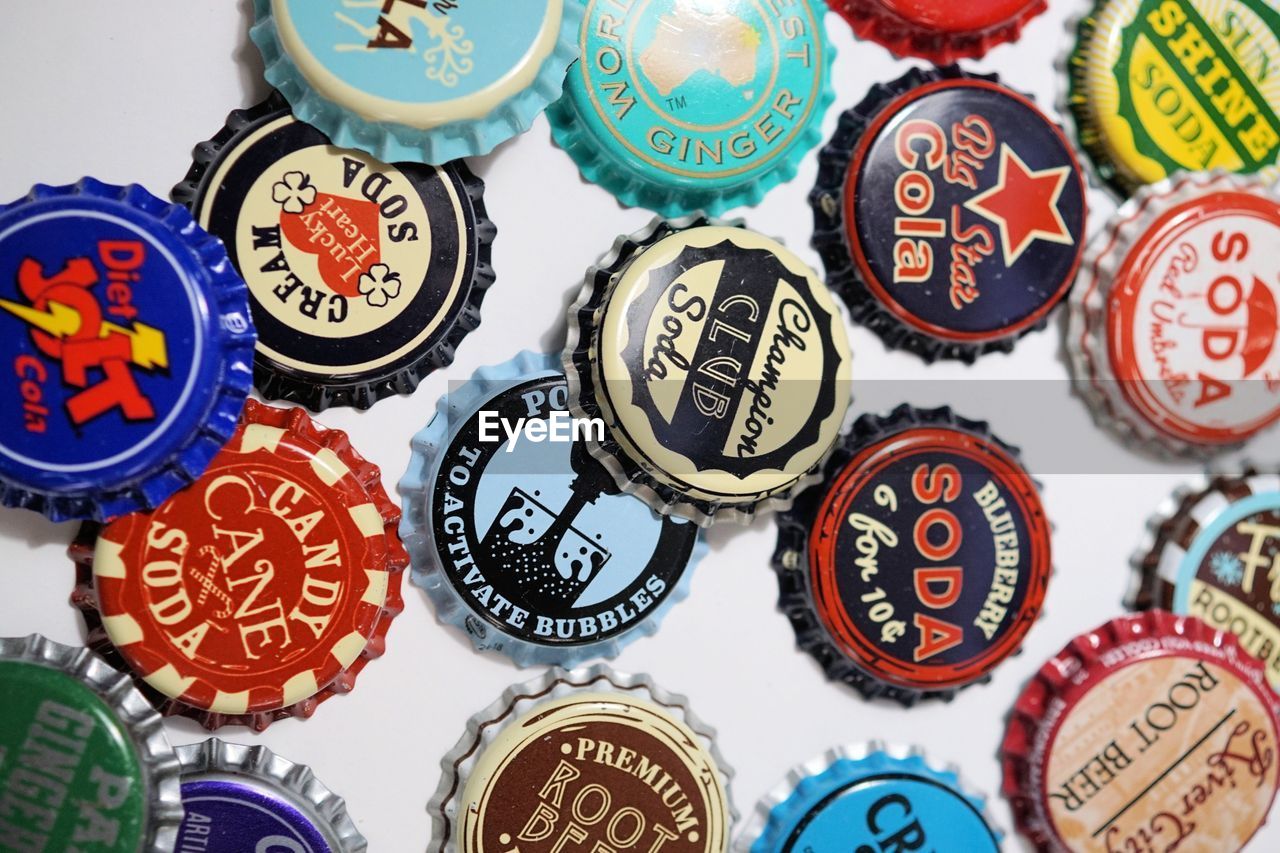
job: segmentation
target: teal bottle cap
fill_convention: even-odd
[[[757,205],[769,189],[794,177],[802,157],[818,144],[822,118],[833,99],[830,78],[834,53],[823,23],[825,7],[819,0],[797,0],[787,3],[759,3],[746,0],[654,0],[627,4],[625,12],[612,0],[587,0],[580,45],[582,58],[569,70],[564,96],[548,111],[554,139],[576,162],[584,178],[610,191],[626,206],[645,207],[670,217],[701,210],[713,214],[741,205]]]
[[[266,79],[286,96],[297,117],[324,132],[337,146],[364,150],[386,162],[408,161],[435,164],[489,153],[495,146],[526,131],[538,114],[560,95],[566,69],[576,57],[581,5],[577,0],[524,0],[520,2],[431,0],[254,0],[256,19],[250,34],[264,56]]]
[[[994,828],[987,813],[985,798],[970,791],[954,769],[936,769],[917,751],[873,745],[833,749],[820,757],[796,768],[758,804],[745,830],[737,836],[732,853],[879,853],[894,850],[962,850],[968,853],[999,853],[1002,834]]]
[[[7,850],[73,850],[82,853],[159,853],[173,850],[182,813],[177,759],[166,738],[159,717],[128,679],[87,649],[74,648],[35,635],[25,638],[0,638],[0,777],[0,848]]]

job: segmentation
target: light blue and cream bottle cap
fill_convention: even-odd
[[[888,747],[874,743],[865,746],[838,748],[790,771],[786,779],[760,801],[733,844],[732,853],[879,853],[891,850],[941,850],[971,853],[999,853],[1002,834],[992,826],[983,797],[971,792],[953,769],[936,769],[917,750]]]
[[[468,382],[454,387],[439,402],[435,416],[412,441],[413,457],[400,485],[404,510],[399,534],[411,555],[413,581],[427,592],[441,621],[465,632],[478,650],[499,651],[520,665],[576,665],[594,658],[612,658],[633,639],[653,633],[666,612],[687,593],[690,576],[707,547],[697,524],[657,514],[639,498],[619,492],[612,477],[575,432],[583,422],[569,418],[567,382],[558,357],[525,351],[506,363],[478,370]]]
[[[822,117],[834,98],[829,80],[834,52],[822,21],[827,7],[819,0],[767,4],[745,0],[644,0],[624,5],[608,0],[586,0],[580,43],[581,59],[570,68],[563,95],[549,110],[554,140],[575,160],[584,178],[612,192],[623,205],[648,208],[668,217],[700,211],[715,214],[737,206],[758,204],[769,189],[794,177],[800,161],[819,142]]]
[[[435,164],[489,153],[495,146],[526,131],[537,116],[560,95],[566,69],[577,56],[576,38],[582,11],[578,0],[254,0],[256,19],[250,35],[263,54],[266,79],[286,96],[298,118],[319,128],[338,146],[365,150],[385,162],[408,161]]]

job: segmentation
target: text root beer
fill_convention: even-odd
[[[683,699],[665,693],[643,677],[623,676],[600,666],[576,671],[553,670],[541,679],[511,688],[501,700],[471,720],[467,732],[444,761],[445,773],[431,806],[435,826],[431,853],[499,853],[517,846],[526,853],[605,848],[624,853],[721,853],[727,849],[731,815],[727,790],[728,772],[713,746],[714,734],[693,717]]]

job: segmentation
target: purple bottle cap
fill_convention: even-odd
[[[216,738],[177,749],[182,768],[182,795],[185,812],[174,853],[363,853],[368,845],[347,814],[344,801],[315,778],[309,768],[292,763],[264,748],[227,743]]]

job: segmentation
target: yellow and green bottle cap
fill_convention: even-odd
[[[1272,0],[1097,0],[1092,12],[1071,25],[1076,41],[1068,62],[1067,107],[1077,126],[1079,140],[1105,183],[1126,196],[1141,185],[1157,182],[1177,171],[1225,170],[1279,176],[1280,134],[1280,11]]]

